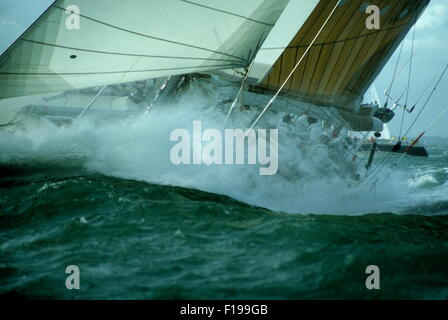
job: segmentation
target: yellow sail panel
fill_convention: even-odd
[[[285,47],[287,47],[298,31],[304,24],[320,0],[310,0],[300,1],[292,0],[294,1],[289,1],[287,5],[266,39],[263,45],[260,49],[249,72],[248,77],[252,83],[258,83],[269,73],[272,66],[281,55]]]
[[[284,92],[317,105],[341,108],[348,112],[356,112],[362,97],[398,45],[403,39],[430,0],[374,0],[367,2],[363,0],[346,0],[341,2],[327,24],[319,35],[299,66],[284,88]],[[276,90],[280,87],[290,73],[292,69],[304,54],[338,2],[337,0],[321,0],[300,30],[273,66],[270,74],[261,82],[260,86],[267,89]],[[380,29],[367,30],[366,23],[367,16],[366,11],[367,6],[372,4],[379,7],[381,11],[380,20]]]
[[[134,81],[158,77],[248,66],[289,0],[135,0],[131,1],[115,0],[57,0],[45,13],[0,59],[0,99],[5,98]],[[67,23],[74,15],[79,21],[79,28],[68,28]]]

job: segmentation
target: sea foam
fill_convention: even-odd
[[[160,106],[152,110],[148,115],[107,124],[100,124],[88,116],[80,119],[68,127],[57,128],[45,126],[12,135],[4,133],[0,134],[1,163],[20,164],[36,161],[61,166],[77,164],[89,171],[122,178],[146,181],[154,184],[173,185],[226,195],[246,203],[288,213],[343,214],[359,214],[381,212],[400,212],[404,207],[413,203],[417,185],[406,183],[409,179],[405,171],[386,169],[377,178],[390,174],[389,178],[373,186],[367,183],[348,183],[339,176],[329,157],[330,150],[327,145],[319,143],[323,133],[317,126],[310,128],[305,119],[297,118],[294,126],[295,134],[291,134],[291,127],[282,122],[282,115],[271,114],[263,125],[279,128],[279,173],[272,176],[260,176],[256,165],[173,165],[170,160],[170,151],[173,145],[170,139],[170,132],[179,128],[190,130],[194,120],[200,120],[205,128],[224,128],[226,113],[209,106],[216,102],[217,98],[198,94],[187,94],[177,104]],[[236,111],[232,116],[230,126],[246,128],[256,113],[252,111]]]

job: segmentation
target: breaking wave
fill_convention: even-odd
[[[409,185],[412,187],[419,188],[430,187],[438,185],[438,181],[437,180],[433,175],[429,174],[424,174],[426,175],[419,176],[410,180]]]
[[[434,201],[434,195],[446,191],[436,201],[445,201],[448,187],[431,174],[416,175],[405,170],[394,170],[387,168],[379,176],[390,175],[388,179],[377,183],[375,187],[365,183],[359,185],[348,183],[336,173],[342,168],[333,162],[335,152],[344,158],[343,149],[335,149],[334,145],[341,145],[341,140],[334,143],[322,140],[322,129],[316,125],[310,127],[305,117],[295,118],[293,127],[284,122],[282,114],[270,114],[262,125],[266,128],[279,127],[279,173],[272,176],[260,176],[257,165],[173,165],[170,160],[170,151],[175,143],[170,141],[170,134],[174,129],[183,128],[191,130],[193,120],[201,120],[204,128],[224,128],[225,112],[217,112],[216,107],[205,107],[216,101],[217,97],[197,94],[186,94],[178,104],[163,106],[151,111],[147,116],[99,125],[95,118],[85,117],[69,127],[54,127],[44,126],[14,135],[0,131],[0,164],[5,165],[34,165],[46,167],[78,167],[88,171],[116,177],[145,181],[156,184],[180,186],[226,195],[243,202],[277,211],[292,213],[347,214],[360,214],[380,212],[412,213],[412,207],[427,200]],[[246,128],[256,113],[252,111],[238,111],[232,118],[232,127]]]

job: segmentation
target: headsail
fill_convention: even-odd
[[[8,50],[0,57],[0,99],[12,97],[82,88],[172,75],[242,67],[246,67],[253,58],[287,3],[288,0],[253,0],[249,1],[233,0],[134,0],[128,3],[121,0],[57,0],[25,34]],[[70,14],[78,15],[80,23],[80,29],[70,29],[65,26]],[[80,12],[66,12],[66,7],[77,6]]]
[[[314,43],[303,61],[285,87],[283,92],[318,106],[338,108],[338,114],[348,122],[353,130],[374,130],[376,119],[369,115],[361,114],[359,108],[362,97],[389,58],[428,4],[430,0],[374,0],[367,3],[363,0],[342,0],[338,7]],[[260,87],[276,91],[286,79],[292,69],[306,51],[310,44],[337,3],[337,0],[321,0],[290,43],[273,66],[270,74],[261,81]],[[378,6],[381,10],[381,26],[379,30],[370,30],[366,28],[366,9],[369,4]],[[275,46],[272,50],[278,50]]]
[[[255,82],[264,78],[270,71],[273,65],[282,54],[284,50],[292,40],[314,10],[319,0],[308,0],[304,1],[290,1],[287,5],[266,39],[266,40],[256,56],[252,67],[248,76],[250,82]]]

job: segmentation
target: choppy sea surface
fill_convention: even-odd
[[[169,125],[159,117],[150,126],[143,122],[126,131],[119,127],[99,128],[87,123],[75,128],[36,132],[18,137],[0,135],[0,295],[4,297],[67,299],[433,299],[448,299],[448,149],[429,148],[430,158],[404,158],[396,168],[388,165],[375,186],[348,187],[339,181],[330,184],[314,177],[288,179],[288,175],[265,177],[257,175],[258,170],[239,166],[214,168],[204,167],[173,168],[166,158],[169,153]],[[371,264],[380,268],[381,290],[367,290],[365,270]],[[65,285],[67,265],[77,265],[80,270],[80,290],[68,290]],[[302,172],[313,172],[314,154],[289,154],[284,156],[300,163]],[[302,149],[290,145],[291,152]]]

